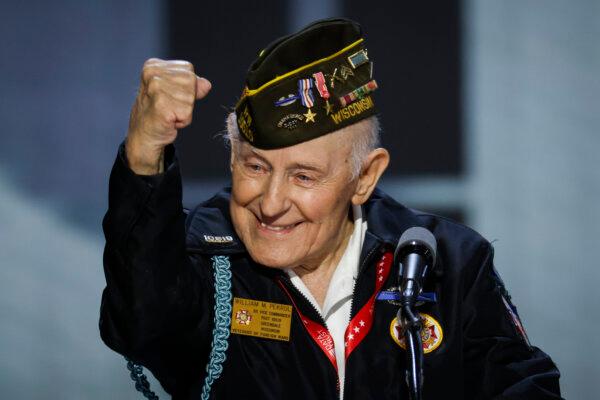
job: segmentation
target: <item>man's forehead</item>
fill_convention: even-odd
[[[315,167],[321,169],[326,168],[332,164],[339,162],[343,162],[349,155],[351,151],[351,139],[347,137],[343,140],[346,135],[351,135],[354,133],[347,131],[345,132],[339,131],[291,146],[275,149],[260,149],[253,146],[249,143],[245,141],[240,142],[242,155],[247,156],[254,155],[264,159],[269,162],[284,162],[291,165],[296,164]]]

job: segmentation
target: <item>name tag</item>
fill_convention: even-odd
[[[285,341],[289,341],[291,324],[292,306],[288,305],[248,299],[234,297],[233,302],[233,306],[231,328],[231,333]]]

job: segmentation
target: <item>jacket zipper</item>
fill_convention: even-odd
[[[328,329],[326,323],[321,314],[321,313],[305,295],[298,289],[296,287],[291,281],[291,279],[286,275],[282,275],[282,279],[289,285],[287,285],[294,293],[298,295],[303,299],[304,299],[307,304],[309,304],[311,309],[314,310],[316,315],[318,316],[319,320],[318,322],[322,323],[322,325]]]
[[[315,311],[315,314],[319,317],[317,322],[321,323],[329,332],[329,329],[326,322],[322,316],[320,311],[316,309],[312,302],[292,283],[290,278],[285,274],[282,278],[287,284],[286,286],[291,289],[294,293],[300,297],[305,300],[305,303],[309,304],[311,309]],[[337,377],[336,382],[336,386],[337,398],[340,399],[340,390],[338,385],[339,381],[339,376],[336,369],[336,375]]]

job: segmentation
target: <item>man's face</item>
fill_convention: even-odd
[[[300,266],[316,267],[339,251],[352,225],[348,217],[349,209],[356,184],[351,178],[351,131],[341,131],[289,147],[272,150],[256,149],[246,142],[241,142],[238,149],[232,149],[232,192],[230,211],[235,229],[253,259],[263,265],[278,268],[293,268]]]

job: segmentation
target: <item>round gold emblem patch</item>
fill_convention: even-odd
[[[441,326],[438,321],[428,314],[424,313],[419,313],[423,320],[423,327],[421,331],[421,337],[423,350],[424,354],[430,353],[439,347],[443,339],[443,332]],[[390,328],[390,334],[393,339],[402,349],[406,349],[406,345],[403,333],[403,329],[401,323],[395,318],[391,321]]]

